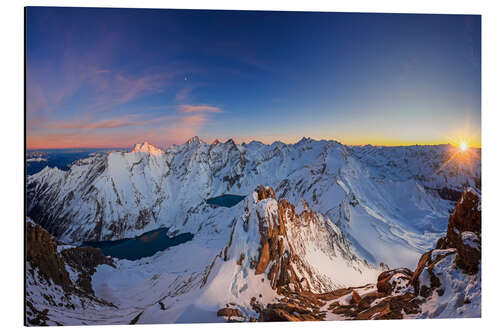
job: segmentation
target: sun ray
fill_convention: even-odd
[[[460,143],[455,146],[450,146],[450,150],[451,156],[435,171],[438,173],[448,166],[451,162],[458,162],[457,167],[461,168],[468,167],[472,166],[472,161],[479,158],[477,149],[469,147],[468,140],[464,139],[461,139]]]

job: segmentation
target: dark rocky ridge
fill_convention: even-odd
[[[84,247],[82,248],[72,248],[61,251],[61,255],[66,263],[80,273],[77,282],[76,281],[78,288],[88,294],[95,295],[91,285],[91,276],[96,272],[96,268],[98,265],[105,264],[115,267],[114,264],[113,259],[104,256],[100,249],[91,247]]]
[[[38,269],[39,275],[48,282],[51,281],[60,286],[66,291],[70,291],[72,288],[72,283],[69,274],[66,270],[64,261],[59,253],[57,253],[57,246],[48,232],[38,225],[28,222],[26,225],[26,260],[30,263],[31,269]]]
[[[33,278],[28,280],[38,285],[42,296],[54,307],[75,308],[71,296],[75,296],[81,299],[107,306],[114,306],[114,305],[96,297],[91,286],[91,276],[98,265],[103,264],[114,265],[112,259],[105,257],[99,249],[91,248],[72,248],[63,250],[59,253],[57,249],[57,243],[47,231],[40,226],[31,222],[26,222],[26,261],[30,265],[26,273]],[[41,309],[33,299],[34,295],[27,291],[26,298],[26,324],[37,326],[45,326],[51,318],[51,310],[47,308]],[[53,285],[60,286],[64,294],[57,301],[50,292],[44,293],[44,285],[53,290]],[[65,265],[71,266],[78,274],[78,281],[72,281]],[[41,280],[36,280],[37,275]]]
[[[305,207],[299,215],[295,210],[295,206],[286,200],[282,199],[277,202],[277,213],[264,216],[258,214],[260,239],[259,254],[253,267],[256,275],[265,274],[271,283],[271,287],[280,294],[284,294],[290,291],[303,292],[308,292],[315,289],[312,287],[320,287],[323,283],[315,278],[315,273],[310,270],[308,265],[298,253],[298,247],[302,244],[295,244],[287,237],[294,237],[294,230],[320,224],[318,215],[313,212],[305,201],[301,204]],[[328,245],[338,250],[336,254],[348,260],[354,260],[353,255],[348,253],[349,249],[345,250],[333,244],[335,242],[346,244],[347,240],[331,233]],[[275,192],[271,187],[258,186],[255,191],[257,195],[257,201],[269,199],[277,200]]]
[[[479,263],[481,259],[481,253],[480,249],[481,243],[481,212],[478,208],[480,204],[480,198],[472,191],[466,191],[461,197],[458,204],[450,217],[446,236],[440,239],[437,244],[436,248],[440,249],[451,248],[456,248],[458,252],[459,264],[462,268],[472,273],[477,272]]]
[[[282,298],[278,303],[268,304],[265,308],[258,303],[254,308],[259,314],[258,321],[301,321],[324,320],[326,316],[326,311],[320,309],[327,304],[330,312],[351,319],[363,320],[370,319],[403,319],[403,314],[420,314],[421,306],[436,291],[439,298],[444,292],[439,275],[434,272],[436,265],[442,264],[444,259],[452,255],[456,255],[454,263],[467,274],[478,274],[481,255],[481,221],[480,198],[473,190],[466,190],[461,196],[456,207],[450,217],[447,235],[438,241],[436,248],[422,255],[414,272],[406,268],[401,268],[385,271],[379,275],[376,290],[360,296],[356,290],[361,290],[365,287],[339,289],[327,294],[316,294],[300,288],[293,292],[283,284],[278,284]],[[348,305],[341,304],[335,300],[350,294],[352,299]],[[264,198],[273,194],[268,191],[260,191],[259,198]],[[268,250],[263,247],[265,263],[270,256],[266,254]],[[471,247],[465,239],[473,242]],[[281,252],[274,251],[275,256]],[[268,241],[274,239],[270,237]]]

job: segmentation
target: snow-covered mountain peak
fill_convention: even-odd
[[[148,153],[152,155],[159,155],[164,153],[162,150],[150,144],[149,142],[145,141],[146,142],[135,144],[135,145],[131,151],[132,152],[144,152]]]
[[[195,136],[193,137],[189,139],[188,139],[186,143],[191,145],[194,144],[201,144],[204,142],[197,136]]]
[[[265,144],[259,141],[253,140],[248,143],[244,142],[241,145],[241,146],[247,149],[254,149],[256,150],[263,146],[267,146]]]
[[[297,145],[302,144],[309,143],[313,141],[316,141],[314,140],[309,137],[305,138],[307,137],[302,137],[302,139],[300,141],[296,142]]]

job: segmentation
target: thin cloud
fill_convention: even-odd
[[[53,131],[70,130],[90,130],[109,129],[155,125],[159,125],[171,121],[178,120],[180,117],[170,116],[165,116],[149,118],[145,118],[141,115],[133,114],[132,115],[122,116],[99,120],[91,120],[88,118],[79,118],[72,121],[48,121],[42,118],[35,119],[35,120],[28,123],[28,128],[32,131],[38,131],[49,130]]]
[[[137,77],[133,77],[120,73],[116,73],[105,72],[94,76],[91,81],[96,89],[95,102],[90,104],[90,109],[94,111],[108,110],[120,105],[127,103],[147,95],[161,92],[171,84],[171,80],[177,74],[174,72],[166,72],[157,74],[150,74]]]
[[[210,113],[221,113],[223,112],[219,107],[207,105],[193,105],[183,104],[178,107],[178,111],[185,113],[198,113],[196,112],[203,113],[205,112]]]
[[[75,123],[70,122],[60,123],[57,127],[61,129],[107,129],[129,127],[134,126],[143,125],[148,123],[148,121],[140,120],[115,119],[114,119],[108,119],[92,123],[82,124],[78,122],[73,122]]]
[[[165,146],[184,143],[188,138],[198,134],[209,119],[205,113],[194,113],[177,116],[166,116],[147,119],[141,119],[139,114],[127,117],[114,118],[97,121],[80,120],[72,122],[40,122],[37,128],[30,130],[27,136],[27,143],[28,149],[54,148],[88,147],[98,148],[109,147],[129,147],[138,142],[147,141]],[[131,127],[126,130],[113,130],[126,127]]]

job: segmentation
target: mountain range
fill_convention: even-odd
[[[475,209],[480,210],[481,170],[480,149],[469,148],[465,153],[450,145],[392,147],[364,146],[347,146],[335,141],[303,139],[294,144],[275,143],[268,145],[254,141],[237,145],[233,140],[208,144],[195,136],[184,144],[163,150],[145,142],[134,146],[131,150],[97,154],[74,162],[67,171],[48,167],[26,179],[28,228],[38,235],[32,240],[51,244],[41,260],[27,258],[27,292],[30,305],[28,319],[34,324],[76,324],[210,322],[224,320],[281,319],[292,313],[302,313],[298,320],[339,319],[356,316],[374,306],[348,314],[342,307],[366,296],[380,298],[377,281],[383,273],[392,271],[400,274],[389,283],[388,293],[392,295],[393,281],[409,293],[397,292],[398,304],[418,318],[422,303],[410,303],[408,281],[412,280],[411,295],[419,294],[421,288],[413,283],[422,274],[411,275],[426,264],[419,263],[423,254],[435,250],[438,239],[449,237],[450,214],[463,202],[464,193],[475,193]],[[116,260],[80,246],[83,241],[112,241],[137,236],[164,226],[171,237],[181,233],[193,233],[192,240],[138,260]],[[207,203],[208,199],[229,194],[245,197],[233,207],[222,207]],[[464,310],[467,316],[477,316],[477,298],[465,296],[472,305]],[[441,248],[462,248],[458,241],[441,241]],[[443,312],[428,310],[426,316],[458,315],[451,310]],[[48,274],[47,263],[61,271],[63,278]],[[465,237],[476,241],[480,231],[473,229]],[[378,317],[391,316],[385,309],[376,312]],[[472,270],[468,276],[477,280],[477,271]],[[391,309],[395,303],[380,303]],[[405,266],[409,272],[393,270]],[[291,304],[300,307],[289,312]]]

